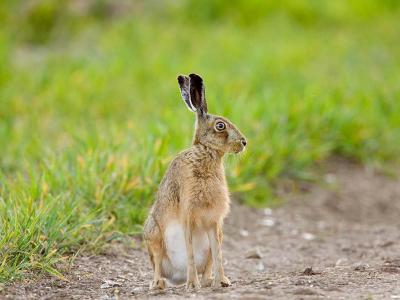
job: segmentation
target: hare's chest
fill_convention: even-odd
[[[218,222],[225,218],[225,217],[229,211],[230,202],[227,190],[224,188],[214,188],[202,193],[202,197],[197,198],[197,204],[193,208],[193,214],[195,219],[199,226],[207,227],[211,224]]]
[[[181,185],[182,187],[182,198],[180,216],[184,218],[188,211],[198,226],[209,227],[210,223],[214,223],[215,221],[219,221],[225,217],[229,210],[229,194],[224,172],[222,166],[207,168],[202,165],[200,166],[191,166],[188,175]]]

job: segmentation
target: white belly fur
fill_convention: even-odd
[[[164,276],[176,283],[180,283],[186,281],[187,256],[183,225],[176,221],[175,221],[168,224],[165,231],[165,242],[167,254],[168,257],[165,257],[162,264]],[[204,230],[196,229],[193,233],[193,248],[195,265],[198,272],[202,273],[205,267],[210,250],[209,240],[207,234]]]

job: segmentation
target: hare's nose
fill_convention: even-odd
[[[247,141],[243,138],[241,140],[242,145],[245,146],[247,145]]]

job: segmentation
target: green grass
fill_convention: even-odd
[[[264,2],[236,1],[239,11],[218,1],[192,9],[197,2],[188,1],[186,6],[172,6],[164,13],[161,8],[112,19],[101,19],[101,9],[86,17],[63,16],[59,9],[39,9],[33,17],[12,14],[0,7],[0,15],[9,26],[0,28],[0,282],[7,282],[33,270],[42,270],[61,277],[55,266],[83,249],[94,251],[104,243],[139,231],[165,167],[177,152],[191,144],[194,117],[183,105],[176,80],[177,74],[195,72],[204,76],[210,112],[228,117],[242,130],[250,142],[247,152],[237,158],[227,157],[227,172],[232,192],[240,193],[240,199],[251,205],[268,205],[273,200],[273,184],[282,177],[308,178],[310,167],[332,155],[340,155],[377,166],[399,162],[400,117],[400,12],[395,2],[367,1],[342,1],[324,2],[288,1],[280,6],[266,2],[263,13],[259,6]],[[19,9],[18,5],[7,7],[11,11]]]

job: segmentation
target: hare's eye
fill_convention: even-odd
[[[225,123],[220,121],[216,123],[215,128],[219,131],[221,131],[225,129],[226,127]]]

